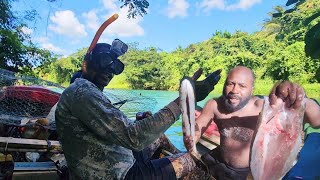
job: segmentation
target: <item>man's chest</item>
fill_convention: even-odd
[[[240,117],[234,116],[232,117],[228,117],[217,119],[217,123],[220,133],[223,138],[231,138],[238,141],[242,142],[246,142],[250,141],[253,135],[256,125],[258,116],[254,116]]]

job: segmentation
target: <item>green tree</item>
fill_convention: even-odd
[[[307,83],[314,82],[315,80],[316,71],[319,67],[319,61],[315,61],[305,55],[303,48],[305,44],[302,42],[297,42],[285,48],[283,53],[279,54],[279,56],[274,56],[274,59],[271,59],[269,66],[266,71],[274,80],[290,80],[301,83]]]
[[[127,16],[130,18],[135,18],[137,15],[142,16],[146,14],[147,14],[147,12],[146,10],[149,6],[149,4],[147,0],[119,0],[124,3],[123,4],[121,7],[125,7],[123,6],[129,7],[128,14]]]
[[[166,88],[165,84],[163,80],[164,74],[162,71],[163,63],[161,57],[157,52],[157,49],[152,47],[145,50],[139,50],[133,49],[126,53],[122,58],[126,66],[126,70],[124,72],[128,81],[132,88],[139,89],[164,89]]]
[[[64,85],[68,85],[73,74],[77,71],[81,69],[81,67],[84,55],[86,52],[87,48],[83,48],[77,52],[67,57],[60,58],[59,60],[48,61],[48,62],[43,64],[43,65],[37,67],[34,71],[36,71],[40,78],[57,83]]]
[[[0,3],[0,64],[0,68],[8,69],[8,70],[16,72],[22,72],[30,75],[34,75],[32,68],[40,65],[47,60],[54,58],[52,53],[46,50],[41,49],[37,47],[31,42],[31,38],[28,34],[24,33],[23,29],[28,27],[23,22],[26,20],[31,20],[35,18],[35,12],[33,11],[23,12],[27,14],[21,18],[17,18],[16,14],[10,9],[12,8],[11,4],[14,0],[2,0]]]
[[[222,78],[225,78],[226,72],[231,68],[237,65],[244,65],[253,69],[257,78],[269,83],[273,80],[287,79],[302,83],[311,83],[319,81],[319,59],[306,56],[304,52],[304,37],[309,31],[313,27],[318,23],[317,15],[315,10],[320,7],[319,3],[312,3],[312,1],[307,1],[304,3],[296,4],[294,9],[285,10],[281,7],[276,7],[274,11],[270,13],[270,19],[266,21],[262,31],[251,34],[244,32],[238,31],[234,33],[216,31],[211,38],[205,41],[189,45],[187,48],[177,47],[175,51],[169,53],[160,51],[154,47],[150,47],[143,50],[138,49],[138,43],[131,43],[129,50],[124,56],[120,57],[126,66],[124,73],[121,77],[121,84],[125,80],[131,88],[138,89],[164,89],[177,90],[179,86],[179,80],[184,76],[191,76],[199,67],[203,68],[204,72],[200,79],[217,69],[223,69]],[[53,79],[56,82],[66,84],[74,71],[79,69],[85,50],[68,57],[43,65],[39,71],[44,77]],[[277,29],[267,29],[271,26],[277,26]],[[308,9],[308,6],[313,7]]]

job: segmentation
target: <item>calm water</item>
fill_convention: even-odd
[[[136,112],[150,111],[154,114],[156,112],[178,97],[178,91],[173,91],[141,90],[129,90],[109,89],[105,89],[104,92],[113,103],[119,102],[125,100],[127,102],[119,108],[126,114],[128,118],[134,120]],[[181,119],[177,120],[165,133],[176,147],[181,150],[186,150],[183,143],[182,132],[182,126]],[[213,97],[209,95],[206,99],[197,104],[203,107],[205,103],[209,99]],[[320,102],[320,98],[317,98],[318,102]],[[61,92],[61,89],[56,91]],[[220,95],[215,95],[218,96]]]
[[[148,90],[118,90],[106,89],[105,92],[108,97],[114,102],[115,102],[127,99],[131,100],[119,108],[131,119],[135,119],[136,112],[145,111],[149,110],[154,113],[156,112],[178,97],[178,91],[162,91],[152,90],[154,91]],[[183,143],[182,132],[182,127],[181,118],[173,124],[165,133],[176,147],[181,150],[186,150]],[[202,108],[205,103],[209,99],[213,97],[209,95],[206,99],[198,103]],[[320,98],[317,98],[318,102],[320,102]]]
[[[105,89],[104,94],[114,103],[125,101],[127,102],[120,107],[116,106],[130,119],[135,120],[135,116],[137,112],[151,111],[153,114],[165,106],[178,97],[178,91],[173,91],[141,90],[133,90],[111,89]],[[165,133],[176,147],[181,150],[185,150],[182,137],[182,126],[181,119],[177,120]],[[61,93],[64,91],[59,88],[51,88],[51,90]],[[198,103],[203,106],[203,103]]]
[[[152,90],[154,91],[148,90],[118,90],[106,89],[105,92],[107,96],[111,96],[111,99],[117,97],[123,98],[118,100],[130,99],[133,100],[125,104],[120,108],[130,119],[134,119],[136,112],[149,110],[154,113],[156,112],[178,97],[178,91],[158,91]],[[165,133],[176,147],[181,150],[186,150],[183,144],[182,133],[182,126],[181,119],[177,120]],[[203,106],[206,100],[199,102],[198,105]],[[116,100],[111,100],[116,102],[117,98]]]

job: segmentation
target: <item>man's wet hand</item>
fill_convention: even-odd
[[[186,148],[188,152],[192,151],[193,145],[192,137],[190,136],[188,136],[184,135],[183,138],[184,143],[185,147]]]
[[[196,101],[198,102],[204,100],[208,95],[214,88],[214,87],[218,82],[220,79],[220,74],[222,70],[220,69],[215,71],[207,76],[206,79],[205,79],[201,81],[196,81],[200,76],[202,74],[202,70],[201,68],[197,71],[196,71],[192,78],[193,81],[194,79],[195,87],[195,91]]]
[[[282,99],[285,103],[287,107],[297,109],[295,108],[299,108],[304,97],[305,97],[305,93],[302,87],[296,84],[289,81],[281,81],[277,83],[276,83],[273,88],[269,96],[270,101],[270,105],[272,105],[276,104],[278,98]]]

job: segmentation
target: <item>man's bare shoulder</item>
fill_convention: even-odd
[[[212,107],[213,106],[217,106],[217,99],[211,98],[213,99],[210,99],[207,101],[206,106],[208,106]]]
[[[264,97],[257,96],[253,96],[251,100],[254,106],[255,107],[261,109],[262,109],[264,102]]]
[[[210,105],[212,108],[213,113],[216,115],[220,115],[224,108],[223,101],[223,99],[221,95],[220,97],[216,98],[212,98],[210,104]]]
[[[264,103],[264,99],[256,96],[252,96],[246,105],[241,109],[232,113],[229,114],[233,115],[237,115],[239,116],[248,115],[255,115],[260,113],[262,109]]]
[[[213,99],[209,99],[206,103],[203,109],[203,112],[210,112],[210,113],[215,111],[217,108],[217,104],[216,100],[212,98]]]

